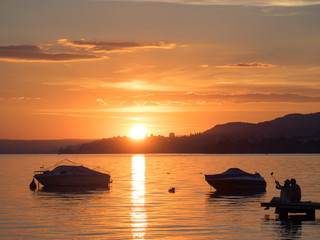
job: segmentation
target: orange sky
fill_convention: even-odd
[[[304,113],[319,112],[320,106],[320,13],[320,1],[297,1],[235,1],[229,0],[221,2],[213,0],[196,2],[180,0],[174,1],[106,1],[72,0],[68,1],[34,0],[3,0],[0,4],[0,111],[0,138],[21,139],[104,138],[127,135],[134,124],[145,124],[153,134],[168,135],[171,131],[179,135],[204,131],[218,124],[234,121],[257,122],[268,120],[290,113]]]

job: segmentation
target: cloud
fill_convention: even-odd
[[[239,68],[237,69],[246,68],[274,68],[275,66],[276,65],[262,63],[260,62],[254,62],[250,63],[245,63],[231,64],[219,66],[215,66],[218,68]]]
[[[296,8],[289,8],[269,7],[261,10],[266,16],[277,17],[289,17],[294,16],[303,15],[307,16],[311,14],[310,13]]]
[[[96,41],[78,40],[60,39],[59,38],[58,43],[62,45],[85,49],[88,51],[95,52],[128,52],[140,49],[170,49],[176,46],[176,44],[172,43],[159,42],[153,43],[149,43],[127,42],[112,42]]]
[[[123,42],[88,41],[83,39],[77,40],[59,39],[56,44],[29,45],[0,46],[0,61],[21,62],[61,62],[97,60],[108,58],[107,53],[116,52],[130,52],[145,49],[169,49],[173,48],[177,45],[173,43],[156,42],[154,43]]]
[[[310,103],[320,103],[320,97],[313,97],[290,93],[286,94],[259,93],[247,94],[210,94],[172,92],[168,93],[160,93],[148,96],[144,95],[145,100],[134,101],[128,97],[120,97],[117,102],[109,102],[108,107],[100,108],[83,108],[61,109],[42,109],[35,114],[62,115],[76,117],[94,117],[111,118],[111,115],[107,115],[104,113],[130,113],[171,112],[209,111],[214,106],[220,106],[240,104],[259,104],[262,108],[264,104],[271,104],[275,105],[281,103],[291,103],[292,105]]]
[[[63,62],[70,61],[89,60],[93,60],[102,58],[91,54],[62,53],[50,53],[38,46],[32,45],[16,45],[14,46],[0,46],[0,60],[4,61],[21,62]]]
[[[295,103],[301,103],[320,102],[320,97],[311,97],[293,93],[283,94],[264,93],[242,94],[205,94],[191,93],[187,93],[186,96],[191,99],[198,101],[200,100],[208,102],[213,101],[223,101],[235,103],[261,103],[265,102],[274,103],[278,102]]]
[[[204,68],[208,68],[210,66],[207,64],[202,64],[204,65],[199,65],[199,67]]]
[[[257,93],[235,94],[204,93],[186,92],[188,93],[180,92],[171,92],[163,93],[159,92],[152,95],[143,95],[138,98],[137,96],[133,97],[127,97],[119,99],[118,101],[125,101],[132,102],[134,98],[135,104],[139,102],[152,102],[159,106],[170,105],[183,106],[196,104],[197,105],[205,105],[225,103],[237,104],[246,103],[309,103],[320,103],[320,97],[307,96],[295,93],[285,93],[281,94],[271,93]]]
[[[120,101],[120,106],[123,107],[130,107],[134,106],[135,107],[140,105],[135,101],[122,101],[121,103]]]
[[[287,7],[308,6],[319,5],[320,1],[318,0],[124,0],[122,1],[131,2],[153,2],[172,3],[176,4],[197,5],[229,5],[234,6],[232,5],[239,6],[276,6]],[[104,0],[107,1],[111,1],[109,0]]]
[[[99,104],[103,106],[106,105],[107,105],[105,101],[103,99],[99,98],[96,99],[96,100]]]
[[[0,96],[0,101],[7,101],[5,100],[10,101],[32,101],[30,100],[37,101],[42,99],[38,97],[5,97],[1,98]]]
[[[151,101],[146,101],[146,103],[145,101],[143,105],[146,106],[160,106],[160,103],[159,102]]]

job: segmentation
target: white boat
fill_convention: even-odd
[[[82,186],[80,187],[91,186],[108,186],[108,184],[112,182],[110,174],[90,169],[81,165],[78,165],[66,159],[61,161],[54,166],[52,170],[42,168],[44,169],[34,172],[34,178],[45,187],[77,187]],[[68,165],[65,164],[67,161]]]
[[[220,174],[209,175],[205,175],[205,179],[208,183],[210,185],[220,192],[266,192],[266,182],[262,176],[258,173],[251,174],[237,168],[231,168],[226,171]]]

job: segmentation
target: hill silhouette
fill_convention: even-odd
[[[60,149],[59,153],[320,153],[320,113],[313,113],[311,114],[290,114],[276,119],[255,124],[254,123],[234,122],[218,125],[202,133],[192,134],[188,136],[175,137],[151,136],[140,140],[136,140],[126,137],[117,137],[99,140],[87,143],[81,144],[79,148],[69,147]]]
[[[315,135],[319,136],[320,132],[320,111],[319,113],[305,114],[291,114],[269,121],[262,122],[257,124],[238,122],[233,122],[216,126],[204,132],[203,134],[211,135],[215,135],[222,134],[226,136],[232,136],[233,138],[240,137],[256,137],[260,136],[269,137],[277,137],[281,136],[292,137],[298,137],[296,136],[305,137]]]

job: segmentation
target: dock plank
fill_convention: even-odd
[[[266,207],[267,210],[271,207],[275,207],[276,211],[274,212],[278,214],[280,218],[288,218],[288,213],[305,213],[307,217],[311,219],[315,219],[315,210],[320,209],[320,203],[313,202],[309,201],[307,202],[291,203],[287,203],[275,201],[272,201],[268,202],[263,202],[261,203],[261,207]]]
[[[300,209],[313,210],[320,209],[320,203],[312,202],[306,202],[292,203],[274,202],[262,202],[261,205],[261,207],[272,207],[285,208],[296,209]]]

